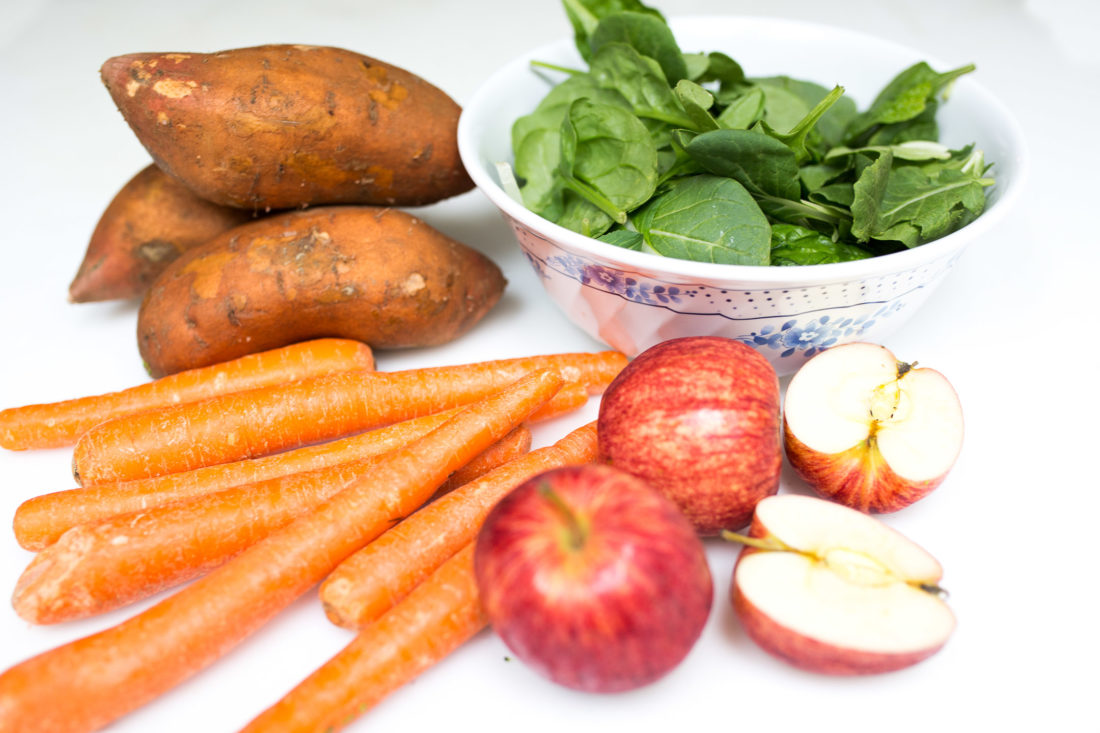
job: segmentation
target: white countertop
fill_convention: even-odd
[[[717,541],[707,542],[717,589],[714,608],[702,639],[682,665],[659,683],[632,693],[601,697],[566,691],[534,676],[488,631],[352,725],[348,730],[559,731],[710,729],[779,731],[1096,730],[1094,658],[1100,650],[1096,619],[1095,526],[1100,500],[1093,459],[1098,431],[1086,418],[1098,413],[1096,331],[1100,310],[1092,279],[1100,261],[1092,180],[1100,165],[1097,145],[1100,6],[1091,0],[925,0],[921,2],[772,0],[667,0],[657,6],[667,14],[764,14],[830,23],[880,35],[954,64],[977,63],[977,78],[1012,108],[1028,135],[1032,156],[1031,182],[1018,208],[991,238],[969,249],[939,291],[887,344],[901,358],[940,368],[956,386],[964,403],[968,431],[962,457],[944,485],[923,501],[884,519],[939,557],[960,627],[940,654],[906,671],[869,678],[827,678],[798,671],[761,653],[739,629],[728,602],[729,577],[737,549]],[[136,304],[69,305],[65,297],[93,227],[116,190],[149,160],[99,83],[98,66],[110,56],[140,51],[211,51],[278,41],[342,46],[408,68],[464,102],[501,62],[571,32],[558,1],[430,0],[390,3],[317,0],[308,3],[194,0],[184,5],[105,0],[88,3],[27,1],[6,9],[0,35],[0,135],[5,153],[0,186],[0,324],[0,408],[109,391],[145,380],[134,336]],[[113,732],[231,731],[244,724],[350,640],[349,633],[329,625],[311,593],[210,669],[110,727]],[[478,192],[416,211],[437,228],[484,251],[500,264],[510,281],[507,297],[472,334],[443,348],[379,356],[379,368],[451,363],[542,352],[601,349],[562,318],[544,296],[495,210]],[[0,512],[6,525],[20,502],[38,493],[72,487],[69,450],[0,454]],[[105,616],[53,627],[32,627],[5,605],[0,609],[0,667],[121,621],[152,600]],[[0,589],[7,594],[31,557],[6,529],[0,533]],[[594,401],[584,411],[539,428],[535,440],[543,445],[596,414]],[[800,490],[797,478],[785,472],[783,490]]]

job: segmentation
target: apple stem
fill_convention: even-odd
[[[896,361],[897,375],[897,379],[900,379],[905,376],[908,372],[917,367],[917,362],[915,361],[911,363]]]
[[[573,510],[552,487],[549,483],[541,483],[538,488],[538,493],[550,503],[553,508],[557,511],[565,523],[567,543],[571,550],[579,550],[584,547],[587,537],[587,531],[584,523]]]
[[[727,530],[723,530],[721,534],[722,538],[730,541],[735,542],[764,551],[776,551],[801,552],[786,544],[773,535],[770,535],[764,538],[757,538],[737,533]]]
[[[923,583],[919,585],[920,589],[933,595],[942,600],[946,600],[949,596],[947,590],[938,585],[934,584]]]

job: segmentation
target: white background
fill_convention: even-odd
[[[961,394],[967,419],[966,446],[946,484],[922,502],[884,519],[939,557],[960,627],[942,653],[907,671],[872,678],[834,679],[800,672],[759,652],[738,627],[726,600],[735,547],[708,542],[716,585],[715,605],[705,635],[680,668],[659,683],[633,693],[602,697],[569,692],[533,676],[488,631],[353,725],[351,730],[552,731],[736,729],[781,731],[1100,730],[1091,700],[1097,683],[1096,522],[1098,508],[1096,466],[1098,298],[1094,281],[1100,258],[1093,176],[1100,167],[1097,144],[1100,13],[1092,0],[925,0],[908,4],[883,0],[772,0],[668,0],[658,6],[668,15],[708,13],[763,14],[842,25],[912,46],[953,65],[977,63],[976,78],[1008,103],[1026,130],[1033,158],[1032,178],[1019,207],[990,238],[967,251],[945,284],[887,345],[900,357],[945,371]],[[497,0],[376,2],[372,0],[129,2],[24,2],[7,5],[0,28],[0,213],[0,408],[120,389],[146,379],[135,345],[135,303],[69,305],[66,292],[98,216],[120,186],[149,161],[98,81],[98,67],[112,55],[146,51],[208,51],[273,42],[339,45],[408,68],[464,102],[497,66],[524,51],[570,33],[556,0],[524,3]],[[312,593],[213,667],[111,727],[120,731],[232,731],[245,723],[350,640],[347,632],[328,625]],[[542,352],[601,349],[563,319],[544,297],[497,214],[479,192],[417,211],[432,225],[494,257],[511,281],[506,298],[472,334],[446,347],[379,356],[379,368],[431,365]],[[0,454],[0,513],[7,524],[19,503],[38,493],[72,487],[68,450]],[[136,609],[67,625],[35,628],[20,620],[5,602],[0,609],[0,667],[118,622]],[[0,528],[0,589],[8,593],[31,556]],[[596,414],[594,403],[585,411],[540,428],[535,439],[543,445]],[[787,472],[782,491],[804,490]]]

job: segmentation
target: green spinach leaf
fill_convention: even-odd
[[[609,43],[625,43],[642,55],[653,59],[658,63],[669,84],[675,85],[678,81],[687,77],[688,71],[684,56],[668,26],[662,18],[647,13],[627,11],[609,15],[601,20],[588,40],[594,57],[600,48]]]
[[[674,92],[682,107],[692,122],[692,129],[696,131],[706,131],[719,129],[719,125],[710,112],[714,104],[714,96],[702,86],[694,82],[684,79],[676,84]]]
[[[974,70],[974,65],[968,65],[943,73],[936,72],[925,62],[918,62],[896,75],[876,97],[868,109],[854,118],[846,131],[845,140],[851,146],[858,146],[863,136],[879,126],[908,122],[921,115],[929,104],[948,88],[956,79]]]
[[[807,193],[805,198],[812,202],[850,209],[854,200],[854,184],[847,182],[837,182],[822,186]]]
[[[734,59],[722,52],[712,51],[705,55],[706,65],[699,75],[691,77],[693,81],[702,84],[713,82],[717,82],[719,86],[717,96],[721,97],[738,93],[739,89],[746,85],[746,77],[742,68]]]
[[[572,101],[586,96],[594,101],[609,104],[617,104],[626,108],[630,106],[628,101],[613,89],[608,89],[600,86],[591,74],[581,73],[569,77],[554,86],[530,114],[518,118],[513,125],[511,133],[513,145],[521,144],[524,137],[532,131],[551,128],[558,129]]]
[[[774,129],[765,118],[760,124],[762,129],[770,136],[784,143],[793,150],[799,163],[803,162],[811,158],[811,153],[807,146],[807,141],[815,126],[821,118],[836,101],[840,99],[844,92],[843,88],[838,86],[833,89],[823,98],[801,119],[792,127],[785,132]]]
[[[579,53],[586,62],[590,61],[592,54],[590,39],[602,19],[619,12],[632,12],[648,14],[663,20],[663,16],[658,9],[647,6],[638,0],[561,0],[567,17],[573,27],[575,43]]]
[[[691,120],[681,106],[658,63],[653,59],[638,53],[633,47],[623,43],[614,42],[603,45],[593,57],[589,71],[599,86],[616,91],[628,101],[637,116],[681,127],[691,127]]]
[[[834,240],[809,228],[786,224],[773,224],[772,229],[771,256],[771,264],[785,266],[825,264],[869,258],[874,255],[867,250],[857,246]]]
[[[616,223],[626,223],[628,212],[648,200],[654,194],[658,173],[657,150],[645,126],[629,111],[618,106],[596,103],[582,97],[571,104],[561,128],[561,157],[558,168],[562,186],[574,192],[605,213]]]
[[[522,141],[515,146],[515,161],[514,170],[524,205],[533,211],[552,220],[556,218],[548,213],[554,203],[554,198],[557,193],[557,170],[560,162],[561,150],[561,140],[560,129],[538,128],[523,136]]]
[[[878,126],[868,135],[864,136],[866,145],[889,145],[916,140],[930,140],[935,141],[939,139],[939,128],[936,115],[939,107],[939,102],[934,99],[929,100],[923,112],[911,119],[906,121]]]
[[[833,239],[847,239],[851,238],[852,213],[847,208],[803,199],[798,201],[765,195],[756,195],[756,202],[773,223],[786,223],[802,226],[826,233]]]
[[[775,118],[767,120],[775,129],[789,130],[831,93],[830,89],[813,82],[792,78],[786,75],[753,79],[755,85],[764,93],[790,95],[785,97],[785,103],[778,110],[772,111]],[[843,142],[845,130],[850,122],[858,113],[855,103],[850,97],[840,97],[820,117],[815,126],[815,132],[820,138],[823,147],[827,148],[839,145]],[[797,99],[801,104],[796,104],[792,99]]]
[[[753,193],[767,194],[775,197],[796,200],[800,197],[799,168],[794,151],[781,141],[764,134],[748,130],[721,129],[700,134],[692,139],[686,146],[687,153],[706,170],[710,173],[735,179]]]
[[[572,102],[583,97],[602,104],[616,105],[629,110],[629,103],[616,91],[599,87],[591,75],[581,74],[570,77],[553,87],[531,114],[518,118],[511,130],[515,174],[519,180],[523,202],[529,209],[554,221],[552,210],[561,205],[557,174],[561,153],[561,126]]]
[[[554,221],[561,226],[589,237],[599,237],[609,230],[615,225],[615,221],[609,215],[583,196],[568,188],[560,189],[558,200],[560,203],[554,211]]]
[[[769,265],[771,233],[768,221],[747,190],[734,179],[710,175],[697,175],[677,179],[660,195],[647,205],[642,215],[633,220],[650,248],[661,255],[702,262],[748,265]]]
[[[810,192],[839,181],[851,170],[849,161],[842,159],[832,159],[826,158],[825,162],[804,165],[799,168],[799,178],[804,189]]]
[[[754,86],[730,101],[718,115],[717,120],[720,127],[728,129],[749,129],[763,118],[765,107],[766,94],[762,88]]]
[[[854,219],[853,234],[861,241],[872,239],[898,241],[909,247],[940,237],[980,214],[986,205],[984,189],[989,183],[978,170],[945,165],[939,160],[926,165],[910,164],[892,166],[894,155],[888,150],[881,154],[875,163],[866,168],[855,185],[856,198],[852,206]]]
[[[598,237],[602,241],[626,249],[638,251],[643,250],[645,244],[643,236],[639,232],[624,228],[615,228]]]
[[[878,223],[878,212],[884,198],[893,160],[892,154],[888,150],[876,158],[872,164],[865,167],[854,184],[854,196],[851,208],[853,218],[852,233],[858,242],[865,242],[874,237],[881,229]]]

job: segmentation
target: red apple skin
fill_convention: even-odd
[[[824,454],[808,447],[794,435],[784,420],[784,442],[786,455],[792,468],[818,495],[865,513],[888,513],[897,511],[923,498],[942,483],[947,473],[930,480],[911,480],[902,477],[892,470],[880,453],[873,437],[842,452],[834,454]]]
[[[943,645],[908,653],[885,654],[837,647],[806,636],[777,623],[763,613],[741,594],[735,581],[731,586],[731,600],[735,613],[747,635],[767,653],[805,671],[836,676],[870,675],[895,671],[917,664],[940,650]],[[742,555],[750,550],[743,550]]]
[[[662,342],[640,354],[616,376],[602,398],[597,422],[600,459],[647,481],[679,505],[701,535],[715,535],[723,529],[736,530],[749,523],[756,502],[778,491],[782,460],[781,412],[777,373],[767,359],[748,346],[722,337],[685,337]]]
[[[487,517],[475,544],[475,571],[482,604],[494,630],[517,657],[550,680],[578,691],[609,693],[634,689],[654,682],[679,665],[700,636],[713,603],[713,582],[701,540],[676,505],[639,479],[609,466],[590,464],[550,470],[525,482],[502,499]],[[567,512],[572,512],[584,529],[584,541],[574,544]],[[559,503],[545,494],[548,486]]]

